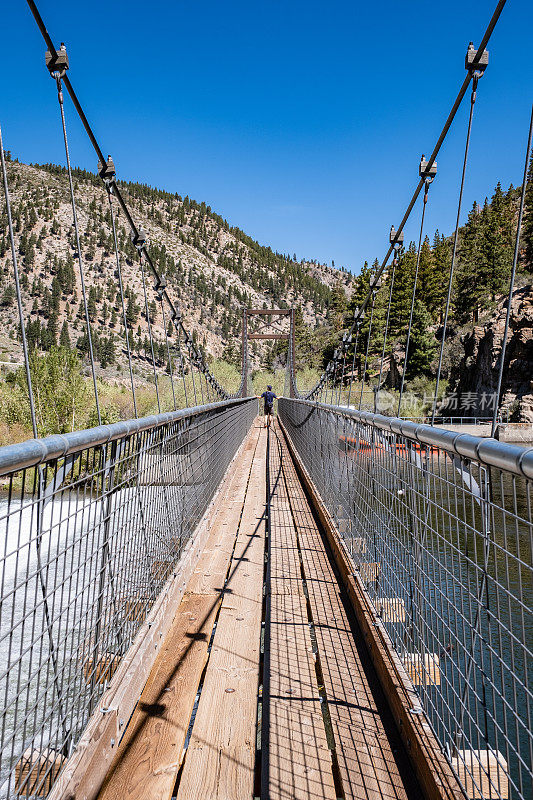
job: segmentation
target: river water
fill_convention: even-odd
[[[176,549],[169,553],[169,528],[176,534],[183,530],[183,511],[186,495],[191,508],[194,504],[193,489],[172,486],[173,502],[169,506],[166,487],[141,486],[114,492],[106,516],[104,503],[99,497],[65,492],[61,498],[48,502],[42,512],[42,537],[37,536],[38,507],[28,498],[0,502],[1,581],[0,632],[0,735],[1,739],[0,798],[14,797],[13,781],[8,780],[10,770],[27,748],[41,750],[48,747],[59,752],[67,738],[67,755],[86,724],[97,697],[105,688],[105,684],[91,684],[84,674],[93,651],[95,634],[102,640],[101,650],[122,655],[127,650],[146,612],[166,581],[169,566],[176,557]],[[133,597],[146,607],[133,613],[123,600]],[[109,544],[104,565],[102,560],[106,530]],[[154,574],[153,564],[161,565],[160,573]],[[99,582],[103,570],[105,584]]]

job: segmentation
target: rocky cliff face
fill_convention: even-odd
[[[508,413],[512,422],[533,422],[533,284],[528,284],[515,290],[512,297],[509,330],[505,359],[500,410]],[[459,397],[475,395],[479,402],[482,397],[492,395],[496,390],[507,308],[507,299],[498,304],[493,313],[484,324],[476,325],[471,331],[460,336],[463,354],[461,359],[452,367],[451,383]]]

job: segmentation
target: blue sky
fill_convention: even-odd
[[[357,273],[364,260],[385,255],[390,225],[399,221],[416,182],[420,154],[430,152],[464,76],[464,53],[470,39],[478,43],[495,6],[494,0],[395,3],[317,2],[313,0],[196,2],[79,0],[65,4],[40,0],[40,9],[54,41],[67,43],[71,67],[69,74],[105,152],[113,154],[119,177],[143,182],[206,201],[212,208],[261,242],[281,251],[342,265]],[[491,41],[489,67],[479,86],[464,209],[491,192],[496,181],[519,184],[533,92],[533,27],[530,0],[509,0]],[[43,43],[24,0],[15,0],[2,9],[3,41],[0,116],[5,144],[23,161],[64,163],[55,88],[45,69]],[[427,218],[429,232],[453,230],[468,103],[464,103],[438,161],[439,174],[432,189]],[[67,106],[74,164],[95,170],[95,158],[72,108]],[[406,229],[406,238],[416,238],[418,213]]]

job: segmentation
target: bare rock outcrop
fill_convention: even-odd
[[[491,410],[487,405],[497,388],[498,373],[503,341],[508,300],[503,300],[497,307],[485,324],[476,325],[471,331],[460,337],[464,355],[452,369],[451,382],[459,399],[465,397],[471,398],[472,406],[466,414],[481,415]],[[529,284],[516,289],[512,295],[508,337],[504,365],[500,410],[508,413],[512,422],[533,422],[533,285]]]

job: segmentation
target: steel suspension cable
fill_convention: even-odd
[[[81,252],[79,229],[71,166],[64,109],[64,101],[62,89],[62,79],[59,73],[50,72],[56,81],[62,126],[67,168],[75,234],[81,286],[87,332],[90,361],[98,424],[102,425],[99,401],[91,329]]]
[[[473,74],[473,78],[470,108],[462,170],[461,180],[453,242],[452,257],[450,266],[443,329],[440,347],[435,389],[432,408],[431,425],[434,425],[441,375],[445,341],[446,339],[447,325],[453,288],[453,281],[458,242],[458,235],[467,164],[469,151],[474,108],[476,100],[477,87],[480,75]]]
[[[339,405],[342,397],[342,389],[344,382],[344,376],[345,372],[346,360],[348,352],[349,344],[351,343],[352,337],[351,333],[346,332],[346,333],[343,337],[342,347],[343,353],[343,360],[340,385],[337,404]]]
[[[169,371],[170,377],[173,400],[174,410],[177,410],[176,398],[174,384],[173,372],[170,348],[164,305],[163,298],[163,292],[166,282],[163,275],[162,277],[163,283],[158,287],[156,289],[160,303],[163,323],[163,327],[165,332],[165,337]]]
[[[454,102],[428,161],[428,170],[432,167],[435,161],[469,86],[473,73],[469,71],[462,84],[458,94]],[[486,29],[471,65],[474,70],[484,58],[487,45],[504,8],[507,0],[499,0]],[[397,229],[397,238],[401,234],[409,217],[418,197],[424,186],[424,179],[420,178],[402,219]],[[384,270],[388,260],[393,251],[395,242],[392,242],[375,277],[379,277]],[[362,309],[366,307],[371,298],[370,291],[363,302]]]
[[[395,273],[397,262],[396,252],[392,262],[390,286],[384,334],[384,338],[382,352],[380,362],[380,368],[378,380],[378,384],[376,392],[374,409],[377,413],[377,404],[379,400],[379,393],[381,389],[382,375],[387,342],[393,293],[395,278]]]
[[[469,71],[462,84],[427,163],[427,170],[431,169],[439,153],[466,93],[475,69],[479,67],[486,56],[486,49],[496,25],[506,4],[506,0],[499,0],[490,19],[474,57],[470,65]],[[376,278],[380,277],[385,269],[390,256],[403,231],[425,182],[425,177],[421,177],[413,193],[396,232],[396,237],[391,243],[381,264],[376,273]],[[367,294],[360,308],[360,312],[364,311],[371,299],[371,288]]]
[[[181,345],[181,325],[178,325],[177,332],[177,341],[181,373],[183,386],[185,402],[185,407],[188,407],[188,401],[186,381],[185,368]]]
[[[106,185],[111,218],[112,229],[118,278],[122,312],[128,360],[130,379],[130,383],[132,394],[134,413],[136,419],[138,416],[131,353],[129,337],[129,332],[125,302],[121,262],[118,245],[114,210],[112,201],[113,187],[111,183],[107,181]]]
[[[350,382],[347,404],[349,408],[350,402],[355,369],[355,365],[359,335],[361,326],[364,319],[364,313],[362,317],[358,316],[355,322],[356,334],[352,363]]]
[[[443,128],[428,162],[428,166],[431,167],[436,158],[449,130],[466,92],[471,79],[470,71],[462,85],[449,113]],[[94,134],[68,77],[64,75],[64,83],[92,144],[100,159],[103,160],[103,155]],[[487,45],[500,16],[506,4],[506,0],[499,0],[483,36],[475,57],[473,66],[477,65],[483,57]],[[55,52],[53,43],[36,6],[34,0],[26,0],[45,41],[51,53]],[[424,184],[422,178],[418,184],[409,203],[403,218],[398,228],[398,234],[401,233]],[[117,186],[117,196],[133,232],[137,229]],[[395,244],[392,243],[377,273],[377,278],[381,275]],[[227,396],[215,380],[215,385],[220,396]],[[156,277],[157,273],[148,253],[147,260]],[[370,299],[370,291],[362,305],[363,311]],[[169,297],[165,295],[173,312],[174,307]]]
[[[208,374],[204,371],[204,379],[206,392],[207,402],[209,403],[211,402],[211,398],[209,386],[210,386],[210,382],[208,378]]]
[[[54,69],[56,64],[60,59],[64,65],[61,71],[62,81],[68,92],[85,130],[100,162],[105,163],[104,155],[66,72],[68,68],[68,60],[66,56],[66,51],[63,44],[60,51],[56,51],[51,37],[48,32],[34,0],[27,0],[28,5],[46,44],[49,51],[47,55],[47,67],[51,73]],[[138,237],[140,230],[136,225],[114,177],[112,183],[115,195],[128,223],[133,237]],[[176,309],[168,294],[165,290],[164,297],[169,306],[172,320],[177,330],[178,328]],[[159,282],[160,278],[159,274],[148,251],[144,248],[144,255],[156,281]],[[219,398],[226,399],[229,395],[214,378],[213,385]]]
[[[326,368],[324,375],[324,380],[321,389],[320,398],[322,403],[324,396],[327,401],[327,393],[329,381],[329,361]]]
[[[145,306],[145,311],[147,323],[152,360],[152,364],[157,402],[158,412],[161,413],[161,407],[157,375],[153,342],[153,338],[151,322],[148,304],[144,266],[143,261],[143,252],[142,248],[138,248],[139,256],[139,261],[141,269],[141,274]]]
[[[333,359],[333,373],[331,389],[331,394],[330,403],[333,404],[334,402],[334,398],[337,393],[337,376],[340,364],[340,355],[339,348],[336,348],[334,352]]]
[[[197,406],[198,404],[196,386],[194,374],[194,366],[192,356],[192,347],[191,340],[186,333],[185,339],[185,343],[188,351],[188,355],[189,367],[192,380],[193,393],[194,397],[194,405]]]
[[[364,365],[361,386],[361,390],[359,400],[358,408],[360,411],[361,408],[363,393],[366,376],[368,358],[372,329],[373,318],[375,303],[375,298],[378,292],[374,290],[372,292],[371,308],[371,312],[369,324],[369,328],[368,332],[366,345]]]
[[[38,438],[38,433],[30,366],[27,340],[23,309],[16,248],[12,218],[11,205],[4,149],[3,145],[2,132],[0,126],[0,155],[3,177],[3,181],[6,204],[6,209],[15,283],[17,300],[18,311],[21,334],[29,403],[32,428],[34,438]]]
[[[52,666],[54,690],[57,696],[58,712],[63,733],[64,747],[68,750],[71,735],[68,729],[66,712],[63,700],[62,684],[59,678],[59,667],[48,599],[47,572],[43,568],[41,551],[42,535],[42,527],[44,480],[42,466],[36,468],[34,488],[37,498],[37,532],[35,541],[38,579],[42,597],[43,609],[43,621],[46,625],[48,642]],[[13,265],[18,311],[24,359],[33,436],[37,439],[38,433],[27,341],[17,258],[6,164],[1,128],[0,129],[0,160],[2,168],[4,190],[6,201],[6,210]]]
[[[412,326],[419,270],[424,223],[428,197],[429,189],[432,179],[426,177],[424,192],[423,203],[417,252],[415,272],[413,286],[408,327],[407,332],[406,346],[404,358],[404,366],[402,376],[399,398],[398,403],[397,416],[400,417],[402,399],[405,383]]]
[[[209,382],[207,377],[208,376],[204,374],[204,378],[206,393],[207,403],[209,404],[212,402],[211,395],[209,387]]]
[[[198,374],[198,379],[200,391],[201,401],[202,399],[202,406],[204,403],[204,396],[202,382],[202,372],[198,365],[199,358],[195,349],[194,358],[194,364],[196,367]]]
[[[332,359],[329,364],[329,372],[331,380],[331,384],[328,379],[328,381],[326,384],[326,404],[328,401],[328,390],[331,392],[330,403],[333,396],[335,377],[335,361],[336,360]]]
[[[210,394],[209,385],[208,375],[204,371],[204,380],[206,392],[207,402],[209,403],[211,402],[211,398]]]
[[[510,320],[511,308],[517,264],[519,253],[520,238],[527,183],[528,165],[531,151],[533,128],[533,105],[532,107],[524,165],[523,179],[521,190],[513,259],[507,304],[504,333],[501,350],[497,385],[494,402],[491,436],[494,437],[497,429],[497,420],[506,350]]]
[[[201,369],[202,379],[203,377],[203,383],[205,391],[204,396],[207,403],[209,403],[209,400],[210,402],[208,385],[206,373],[204,369]]]

